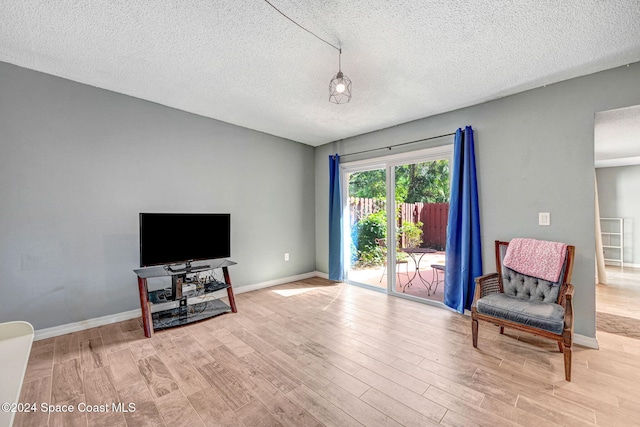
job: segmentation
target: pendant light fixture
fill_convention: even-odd
[[[335,49],[339,51],[339,71],[331,80],[329,84],[329,101],[338,104],[348,103],[350,101],[352,94],[352,84],[350,79],[341,72],[341,47],[335,46],[299,24],[281,11],[268,0],[263,0],[279,13],[299,27]]]
[[[337,50],[339,50],[339,70],[337,74],[332,78],[329,84],[329,101],[338,104],[348,103],[351,98],[351,94],[352,84],[350,79],[342,73],[341,68],[341,48]]]

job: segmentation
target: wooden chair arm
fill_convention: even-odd
[[[475,288],[474,301],[473,303],[474,307],[478,299],[490,294],[494,293],[498,293],[502,292],[498,273],[492,273],[477,277],[475,279],[476,286]]]
[[[567,284],[565,293],[562,299],[562,305],[565,311],[565,325],[563,329],[573,331],[573,302],[574,286],[571,284]]]

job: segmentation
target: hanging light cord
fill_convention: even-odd
[[[286,18],[305,31],[309,33],[318,39],[332,47],[337,50],[341,53],[341,48],[340,48],[325,40],[306,28],[299,24],[280,10],[275,6],[267,0],[263,0],[279,13]]]

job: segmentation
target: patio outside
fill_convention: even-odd
[[[395,291],[401,293],[435,301],[443,302],[444,296],[444,272],[435,270],[431,265],[445,265],[445,251],[441,251],[433,253],[428,253],[423,256],[419,263],[419,272],[416,272],[415,262],[408,255],[404,254],[407,263],[403,263],[397,264],[396,271],[396,280]],[[387,289],[387,269],[386,265],[358,268],[353,268],[349,273],[349,281],[370,285],[384,289]],[[431,291],[429,291],[429,285],[431,285]],[[416,259],[420,258],[419,254]],[[402,256],[402,252],[398,255]]]

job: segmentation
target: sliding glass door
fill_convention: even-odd
[[[398,295],[414,298],[442,301],[444,292],[444,272],[446,235],[449,195],[449,164],[453,147],[449,145],[413,153],[390,156],[372,161],[362,161],[343,164],[344,202],[348,216],[344,223],[345,248],[348,282]]]
[[[397,260],[407,263],[408,276],[399,275],[394,291],[415,297],[443,302],[446,234],[449,202],[449,159],[444,159],[412,163],[403,163],[393,167],[395,179],[394,185],[396,221],[395,220],[398,249]]]
[[[344,223],[348,229],[346,230],[347,240],[349,244],[347,276],[350,281],[362,285],[386,290],[387,286],[385,265],[387,261],[386,253],[387,225],[387,191],[386,168],[375,168],[356,169],[345,174],[348,190],[347,201],[349,218]]]

